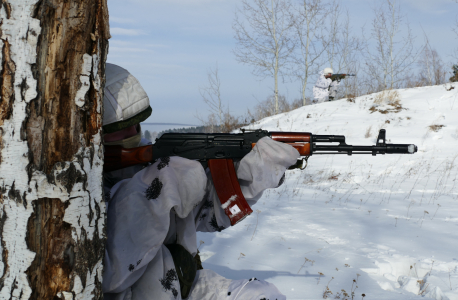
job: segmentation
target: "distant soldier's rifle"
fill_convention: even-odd
[[[331,78],[332,81],[338,80],[339,82],[342,78],[343,79],[347,76],[356,76],[356,74],[332,74],[330,78]]]
[[[233,164],[233,160],[239,161],[252,150],[259,139],[267,136],[276,141],[285,143],[294,147],[302,157],[292,168],[305,168],[304,164],[311,155],[324,154],[373,154],[412,154],[417,152],[417,146],[410,144],[386,144],[386,129],[381,129],[378,136],[376,145],[370,146],[354,146],[345,144],[345,135],[315,135],[308,132],[273,132],[260,129],[256,130],[244,130],[240,133],[233,134],[227,133],[166,133],[156,140],[155,144],[134,148],[125,149],[120,146],[105,146],[104,171],[109,172],[138,164],[151,163],[159,159],[172,156],[178,156],[199,161],[204,168],[209,167],[218,196],[226,213],[229,217],[233,226],[252,212],[241,191]],[[320,145],[320,143],[339,143],[336,145]]]

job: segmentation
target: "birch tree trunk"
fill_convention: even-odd
[[[279,94],[278,87],[278,76],[289,76],[290,72],[285,68],[289,62],[289,58],[294,50],[295,46],[295,42],[291,37],[291,31],[294,24],[294,19],[291,12],[292,5],[290,0],[269,0],[257,0],[251,1],[247,0],[243,0],[241,9],[237,9],[233,26],[237,43],[237,47],[233,50],[237,61],[253,66],[253,74],[262,78],[269,76],[274,77],[274,88],[275,114],[279,114],[279,107],[278,98]],[[239,19],[240,15],[244,19]]]
[[[101,145],[101,130],[104,71],[109,39],[108,14],[106,0],[2,0],[0,14],[1,19],[0,118],[0,299],[102,299],[101,285],[105,235],[104,231],[105,207],[102,197],[102,183],[103,149]]]
[[[310,74],[318,73],[320,63],[319,60],[323,53],[327,50],[331,43],[334,43],[336,39],[331,33],[327,34],[329,25],[324,21],[327,18],[332,21],[331,25],[337,22],[339,9],[328,3],[321,0],[303,0],[298,7],[295,17],[294,30],[298,45],[298,50],[293,59],[297,67],[294,72],[295,76],[301,81],[301,93],[303,106],[307,105],[306,98],[306,90]]]
[[[374,17],[372,24],[371,35],[375,46],[366,49],[366,71],[372,80],[377,82],[377,86],[374,91],[381,91],[387,89],[395,89],[405,86],[406,80],[406,74],[410,73],[410,69],[417,61],[419,50],[414,47],[415,38],[411,31],[409,23],[401,13],[399,1],[395,0],[386,0],[381,2],[380,7],[374,7]],[[369,40],[366,36],[365,40]]]

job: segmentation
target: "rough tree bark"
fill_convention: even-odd
[[[102,197],[102,181],[103,149],[101,145],[101,119],[105,61],[107,55],[109,34],[107,0],[0,0],[0,46],[1,50],[0,85],[0,299],[102,299],[101,284],[103,267],[105,206]]]

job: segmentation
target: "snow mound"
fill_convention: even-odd
[[[374,145],[380,128],[386,129],[387,143],[416,144],[419,152],[411,155],[311,155],[306,170],[287,170],[285,183],[279,188],[266,191],[256,206],[259,213],[253,214],[239,224],[219,234],[198,233],[198,239],[204,241],[200,251],[217,253],[204,261],[203,266],[214,270],[225,277],[238,279],[254,277],[272,282],[290,299],[353,299],[385,299],[458,299],[458,173],[458,83],[446,85],[397,90],[395,95],[385,92],[358,97],[350,101],[346,99],[302,107],[296,110],[267,118],[245,127],[249,129],[308,132],[315,134],[345,135],[348,145]]]

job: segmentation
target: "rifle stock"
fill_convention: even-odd
[[[153,156],[153,145],[148,145],[139,147],[126,149],[121,146],[104,146],[104,172],[109,172],[121,169],[135,165],[140,164],[145,164],[154,161],[155,159]]]

